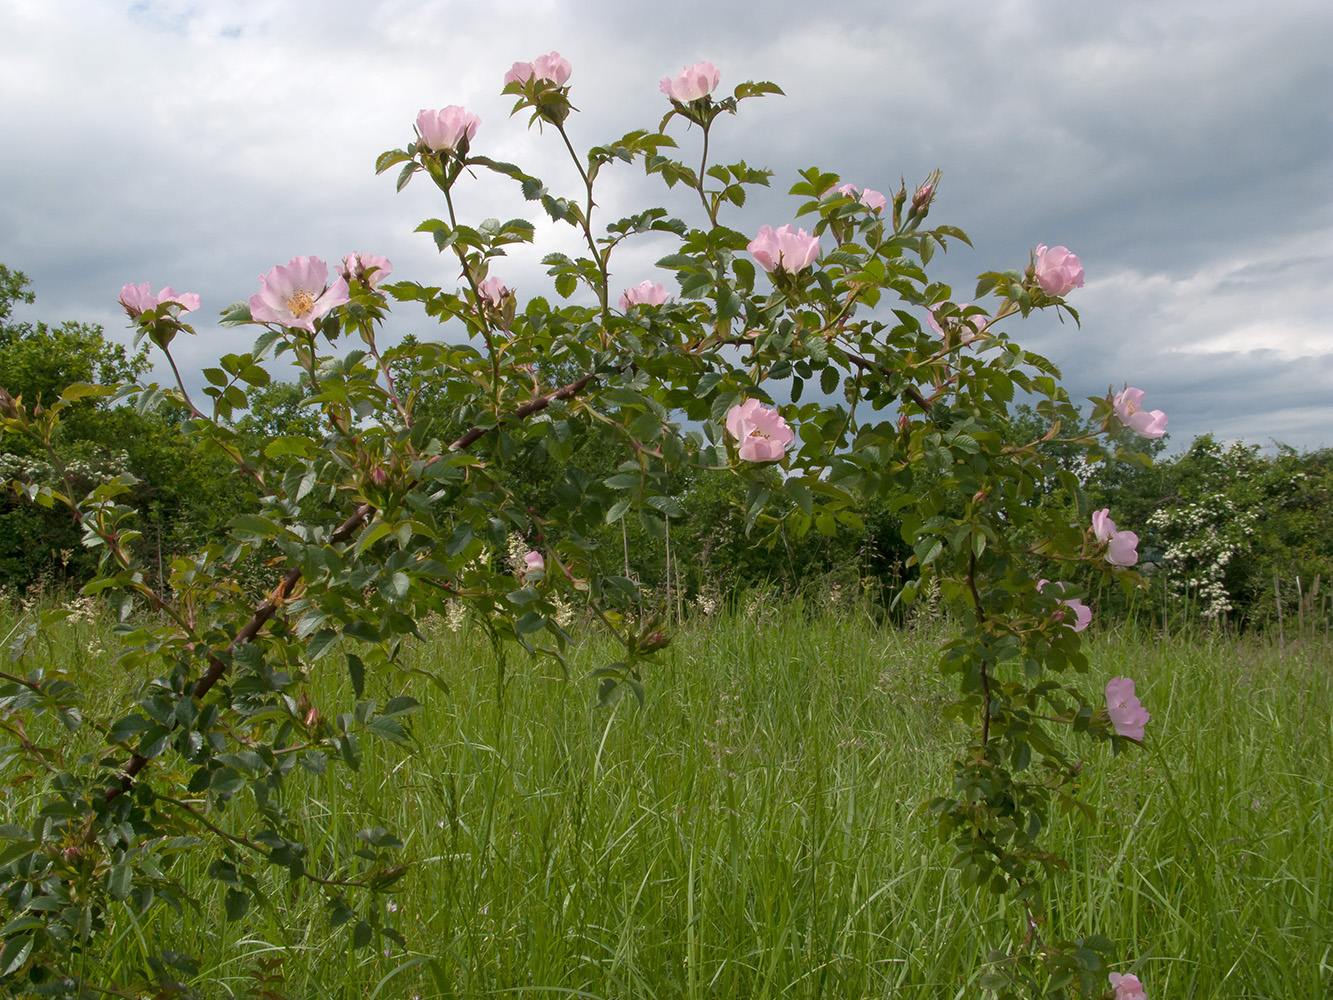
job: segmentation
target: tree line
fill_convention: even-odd
[[[1149,588],[1135,591],[1101,590],[1090,594],[1102,623],[1127,615],[1170,628],[1198,621],[1237,629],[1278,626],[1287,633],[1326,628],[1333,605],[1333,448],[1301,452],[1281,444],[1266,454],[1256,445],[1221,442],[1205,434],[1174,455],[1158,455],[1150,469],[1122,462],[1079,468],[1071,450],[1070,465],[1084,487],[1077,502],[1090,510],[1109,508],[1119,525],[1137,531]],[[831,603],[863,601],[878,614],[901,615],[892,598],[914,573],[892,500],[871,500],[801,537],[779,530],[765,546],[750,544],[747,518],[753,486],[736,478],[712,477],[673,483],[681,516],[641,521],[631,515],[604,526],[598,544],[609,547],[670,615],[708,614],[749,593]],[[186,413],[170,406],[139,407],[131,396],[112,406],[91,398],[75,404],[47,451],[9,433],[0,437],[0,479],[12,484],[62,481],[85,493],[106,476],[128,473],[137,480],[127,501],[140,512],[142,557],[165,588],[173,556],[222,538],[231,519],[256,507],[256,488],[223,454],[211,453],[181,430]],[[134,383],[151,369],[146,347],[134,351],[107,338],[99,324],[17,322],[13,306],[35,302],[29,277],[0,263],[0,385],[25,403],[49,406],[70,383]],[[12,487],[0,495],[0,589],[13,598],[41,589],[77,589],[93,575],[96,558],[65,511],[37,506]],[[572,477],[614,475],[591,442],[571,441],[535,462],[529,457],[503,473],[537,510]],[[259,441],[320,433],[315,416],[298,405],[300,391],[292,384],[274,382],[252,393],[250,407],[233,425],[239,435]],[[418,362],[410,336],[395,352],[395,380],[416,396],[419,418],[436,422],[443,441],[452,426],[446,405],[431,405],[432,372]],[[1009,429],[1016,442],[1032,440],[1051,429],[1030,407],[1018,406]],[[261,559],[236,568],[239,584],[258,591],[269,583]],[[562,372],[536,370],[534,380],[559,385]]]

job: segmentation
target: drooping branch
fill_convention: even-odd
[[[521,420],[548,407],[553,401],[570,399],[576,396],[598,377],[597,373],[590,373],[577,380],[549,393],[544,394],[518,407],[506,419]],[[449,447],[452,452],[466,449],[494,428],[476,426],[471,429],[454,441]]]
[[[265,602],[255,609],[251,617],[227,646],[226,653],[231,654],[238,647],[253,640],[281,605],[293,592],[302,574],[300,568],[293,567],[284,577]],[[228,668],[226,662],[210,649],[208,654],[209,668],[196,682],[193,689],[193,697],[202,699],[225,674]],[[119,781],[108,788],[105,796],[108,803],[132,788],[134,779],[148,763],[148,759],[136,753],[129,760],[123,770]],[[339,544],[347,540],[373,515],[375,508],[369,504],[363,504],[329,538],[330,544]]]

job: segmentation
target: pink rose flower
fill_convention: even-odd
[[[1113,405],[1116,413],[1121,422],[1140,435],[1149,438],[1161,438],[1164,434],[1168,419],[1162,410],[1145,411],[1141,405],[1145,392],[1139,388],[1127,387],[1115,397]]]
[[[524,559],[525,565],[524,576],[544,572],[544,557],[538,552],[534,551],[530,551],[525,554]]]
[[[458,106],[451,105],[439,110],[422,109],[417,116],[416,125],[422,143],[432,152],[452,151],[465,139],[470,142],[474,136],[480,123],[479,117]]]
[[[780,270],[794,275],[812,264],[819,255],[820,247],[818,238],[810,236],[804,229],[796,229],[790,223],[775,231],[769,225],[762,226],[757,236],[747,247],[761,268],[768,272]]]
[[[392,263],[385,257],[356,252],[347,255],[343,260],[339,273],[349,284],[354,281],[362,281],[372,289],[377,288],[381,280],[391,274],[393,269]]]
[[[628,311],[630,306],[638,304],[659,306],[666,302],[668,295],[667,289],[662,285],[648,279],[635,286],[625,289],[618,301],[618,306],[621,311]]]
[[[539,80],[544,80],[562,87],[568,80],[572,72],[572,65],[556,51],[552,51],[549,55],[540,56],[533,60],[534,77]]]
[[[855,198],[862,204],[876,212],[882,211],[887,205],[886,196],[879,192],[869,189],[859,189],[851,183],[846,183],[836,189],[840,193]]]
[[[1035,276],[1043,292],[1050,297],[1064,296],[1073,289],[1084,285],[1084,271],[1079,258],[1062,245],[1050,248],[1043,244],[1038,246],[1035,253]]]
[[[261,291],[249,299],[252,319],[259,322],[269,322],[314,332],[314,322],[336,307],[349,301],[350,295],[346,280],[341,277],[327,287],[328,267],[319,257],[293,257],[286,266],[276,266],[266,275],[260,275]]]
[[[1150,721],[1150,716],[1135,695],[1135,685],[1133,679],[1117,677],[1109,681],[1106,686],[1107,713],[1116,731],[1119,735],[1139,741],[1143,741],[1146,722]],[[1130,976],[1133,981],[1137,986],[1138,980]]]
[[[1114,991],[1114,1000],[1147,1000],[1146,993],[1143,986],[1138,978],[1131,974],[1123,975],[1116,973],[1111,973],[1108,980]]]
[[[777,410],[765,407],[756,399],[748,399],[729,408],[725,420],[726,429],[739,444],[738,454],[742,461],[761,462],[781,459],[795,440],[795,434]]]
[[[548,55],[539,56],[531,62],[515,62],[503,78],[504,84],[515,83],[523,84],[533,79],[543,80],[558,86],[563,86],[572,74],[572,65],[555,50]]]
[[[503,82],[506,86],[510,83],[524,83],[531,79],[534,75],[534,70],[531,62],[519,62],[515,61],[512,65],[511,69],[504,75]]]
[[[1109,516],[1109,507],[1095,512],[1092,516],[1092,522],[1094,534],[1098,541],[1105,542],[1108,546],[1106,556],[1107,561],[1117,566],[1130,567],[1136,564],[1138,560],[1137,552],[1138,536],[1134,532],[1117,530],[1115,523]]]
[[[505,299],[513,293],[507,288],[499,278],[494,275],[483,280],[479,286],[480,295],[483,300],[498,308],[503,305]]]
[[[1115,522],[1109,518],[1109,508],[1104,508],[1092,514],[1092,523],[1094,534],[1098,541],[1107,542],[1113,537],[1116,531]]]
[[[661,92],[680,104],[688,104],[709,94],[720,84],[720,72],[709,62],[700,62],[683,69],[682,73],[675,78],[665,77],[659,82]]]
[[[1065,622],[1065,612],[1057,611],[1054,616],[1055,620],[1063,622],[1073,628],[1076,633],[1084,630],[1090,625],[1092,618],[1092,611],[1078,598],[1060,599],[1061,604],[1069,608],[1075,614],[1073,623]],[[1038,582],[1037,589],[1039,593],[1049,581],[1043,579]],[[1065,584],[1061,582],[1056,583],[1062,592],[1065,588]]]
[[[156,295],[151,294],[151,283],[146,282],[138,285],[128,284],[122,287],[119,298],[119,302],[129,317],[135,319],[144,312],[151,310],[163,303],[170,302],[178,304],[183,312],[193,311],[199,308],[201,303],[200,295],[193,293],[176,294],[170,286],[165,287]]]

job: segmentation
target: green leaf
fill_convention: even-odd
[[[400,743],[407,741],[407,733],[402,724],[395,719],[387,716],[379,715],[369,720],[366,724],[367,730],[383,738]]]
[[[346,658],[349,675],[352,683],[355,697],[359,699],[364,694],[365,680],[365,669],[362,660],[354,654],[347,654]]]
[[[227,920],[233,922],[241,919],[249,909],[250,903],[250,896],[246,893],[234,888],[228,888],[225,897],[225,911]]]
[[[10,938],[5,944],[3,950],[0,950],[0,977],[6,977],[12,974],[22,966],[27,959],[32,949],[34,938],[32,934],[24,934]]]
[[[113,867],[108,874],[107,882],[108,890],[114,899],[122,901],[129,897],[132,886],[132,870],[130,866],[125,864],[120,864]]]

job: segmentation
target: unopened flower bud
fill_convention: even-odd
[[[935,192],[935,183],[928,181],[917,188],[912,198],[909,214],[909,218],[924,216],[928,211]]]
[[[377,465],[370,471],[370,479],[373,484],[379,487],[385,486],[388,482],[388,474],[382,465]]]

